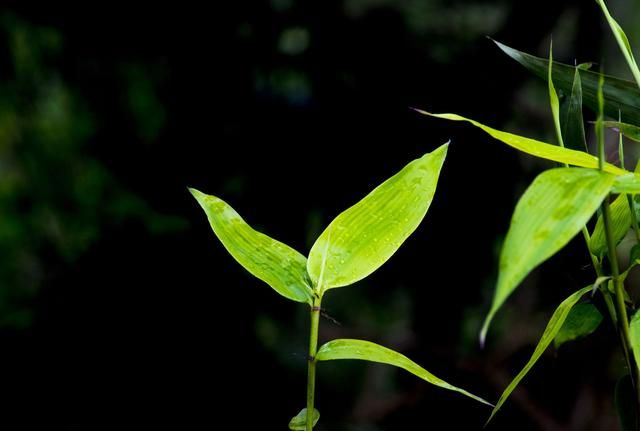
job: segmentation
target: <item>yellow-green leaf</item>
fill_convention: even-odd
[[[591,168],[598,168],[598,158],[585,152],[561,147],[511,133],[497,130],[473,120],[454,114],[434,114],[420,110],[415,111],[430,116],[455,121],[466,121],[481,129],[496,139],[527,154],[553,161],[570,165]],[[607,162],[603,170],[618,175],[626,174],[629,172]]]
[[[296,416],[291,419],[288,426],[290,430],[297,431],[306,431],[307,412],[307,408],[303,408]],[[318,410],[314,408],[313,415],[313,426],[315,426],[320,418],[320,414]]]
[[[192,194],[206,213],[212,229],[229,253],[247,270],[256,277],[270,285],[276,292],[289,299],[300,302],[312,303],[312,291],[307,280],[306,269],[306,258],[292,248],[274,239],[251,228],[233,208],[222,200],[214,196],[205,194],[195,189],[189,189]]]
[[[527,363],[507,387],[502,394],[492,412],[487,422],[490,421],[502,406],[509,396],[537,361],[554,339],[562,327],[573,306],[577,303],[582,296],[591,290],[591,284],[576,292],[563,301],[554,312],[545,329],[540,340],[537,345],[531,357]]]
[[[483,345],[490,322],[499,308],[525,277],[536,267],[564,247],[584,226],[608,194],[614,179],[613,175],[590,169],[572,168],[556,168],[544,172],[537,177],[522,196],[517,205],[501,252],[497,285],[492,305],[482,329],[480,339]]]
[[[405,356],[397,352],[390,349],[374,343],[362,340],[352,339],[337,339],[324,344],[318,351],[316,358],[319,361],[351,359],[358,360],[363,360],[391,365],[401,368],[434,385],[460,393],[484,404],[492,406],[489,402],[464,390],[450,384],[432,374]]]
[[[640,311],[637,311],[631,319],[629,330],[630,339],[631,343],[631,347],[635,360],[636,364],[640,364]]]
[[[448,144],[444,144],[433,152],[411,162],[399,172],[381,184],[360,201],[337,216],[317,239],[310,252],[307,267],[315,288],[321,293],[329,289],[349,285],[365,277],[374,271],[390,258],[406,239],[417,227],[425,215],[433,199],[441,168],[447,152]]]
[[[640,127],[630,124],[617,121],[603,121],[603,126],[606,128],[612,128],[633,141],[640,142]]]
[[[640,193],[640,175],[633,173],[628,172],[627,174],[617,176],[614,181],[611,191],[613,193],[622,193],[635,194]]]
[[[596,330],[602,322],[603,316],[593,304],[589,303],[582,303],[576,305],[572,308],[560,330],[558,332],[554,339],[554,346],[557,348],[567,342],[588,336]]]
[[[618,196],[611,205],[611,224],[613,241],[616,245],[623,239],[631,226],[631,214],[628,203],[627,196],[623,194]],[[601,258],[607,251],[607,243],[604,228],[604,222],[602,216],[599,216],[589,242],[589,248],[592,254]]]

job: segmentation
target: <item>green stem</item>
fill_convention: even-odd
[[[315,358],[317,351],[318,334],[321,298],[315,297],[310,312],[310,319],[311,323],[310,328],[309,351],[308,358],[307,400],[306,431],[312,431],[313,429],[314,406],[315,390],[316,360]]]

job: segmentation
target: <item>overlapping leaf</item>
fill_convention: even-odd
[[[482,329],[480,339],[483,344],[490,323],[498,309],[526,276],[532,270],[562,248],[578,233],[591,217],[608,194],[615,176],[597,170],[574,168],[557,168],[543,172],[535,179],[518,202],[501,252],[498,279],[492,305]]]
[[[607,128],[611,128],[618,131],[623,135],[632,140],[640,143],[640,127],[630,124],[614,121],[604,121],[603,126]]]
[[[611,231],[613,240],[616,245],[623,239],[631,226],[632,221],[627,196],[623,194],[618,196],[610,205],[611,211]],[[597,220],[596,225],[590,239],[589,246],[591,253],[601,258],[607,251],[607,244],[604,226],[603,216],[599,216]]]
[[[397,352],[374,343],[362,340],[352,339],[337,339],[324,344],[318,351],[316,358],[319,361],[351,359],[358,360],[363,360],[391,365],[401,368],[432,384],[442,388],[454,391],[460,393],[484,404],[493,406],[485,400],[466,391],[450,384],[432,374],[405,356]]]
[[[569,313],[564,323],[554,339],[554,346],[557,348],[567,342],[588,336],[596,330],[602,322],[603,316],[593,304],[589,303],[582,303],[574,306]]]
[[[516,376],[503,392],[492,412],[487,422],[491,420],[502,406],[507,399],[520,382],[535,364],[550,344],[551,344],[562,327],[573,306],[579,301],[582,296],[591,290],[592,286],[586,286],[570,296],[561,303],[554,312],[545,329],[530,359],[520,372]]]
[[[292,248],[274,239],[251,228],[233,208],[222,200],[214,196],[205,194],[195,189],[189,189],[192,194],[206,213],[212,229],[229,253],[247,270],[256,277],[270,285],[276,292],[289,299],[300,302],[311,303],[313,293],[307,280],[306,271],[306,258]]]
[[[620,111],[624,121],[631,124],[640,125],[640,90],[634,82],[605,75],[603,92],[605,100],[604,111],[609,117],[617,118]],[[530,55],[512,48],[499,42],[494,41],[501,50],[540,78],[547,79],[548,65],[548,60]],[[583,94],[583,103],[596,113],[598,109],[597,94],[598,89],[599,73],[587,70],[580,70]],[[571,92],[574,80],[575,67],[557,62],[553,63],[553,80],[557,88],[562,89],[567,95]]]
[[[309,275],[315,286],[321,293],[329,289],[349,285],[367,276],[389,259],[416,228],[424,217],[433,199],[441,168],[447,152],[448,144],[444,144],[434,151],[408,164],[399,172],[381,184],[360,201],[337,216],[317,239],[310,252],[307,266]]]
[[[307,423],[307,408],[303,408],[296,416],[291,419],[288,426],[290,430],[295,431],[305,431]],[[320,418],[320,414],[318,410],[314,408],[313,415],[313,421],[312,423],[314,427]]]

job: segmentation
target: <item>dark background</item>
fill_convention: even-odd
[[[323,305],[334,320],[322,319],[321,341],[339,337],[362,337],[402,351],[439,377],[494,401],[529,356],[555,304],[593,279],[584,245],[577,240],[528,278],[499,314],[483,351],[476,340],[493,292],[499,247],[518,195],[546,164],[520,155],[468,126],[422,117],[408,109],[413,106],[437,112],[456,112],[498,127],[551,141],[553,137],[545,86],[501,53],[485,35],[544,57],[553,32],[555,57],[565,62],[604,61],[610,73],[619,69],[619,57],[594,1],[536,1],[353,0],[312,2],[275,0],[265,2],[151,5],[17,5],[0,8],[0,394],[0,421],[8,429],[183,429],[282,429],[305,404],[307,309],[280,297],[237,265],[215,238],[186,186],[223,197],[253,226],[306,254],[318,233],[332,218],[411,160],[452,139],[436,196],[424,223],[387,264],[364,281],[329,293]],[[316,403],[323,416],[317,430],[481,429],[491,409],[389,367],[358,362],[321,363]],[[608,430],[617,427],[611,391],[623,368],[612,329],[604,325],[591,338],[548,351],[487,429]],[[635,41],[638,37],[639,2],[609,2]]]

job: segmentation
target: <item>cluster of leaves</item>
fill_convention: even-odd
[[[594,282],[572,294],[559,305],[551,317],[530,359],[504,391],[492,412],[491,419],[550,344],[555,341],[556,346],[573,339],[588,335],[596,329],[602,320],[602,316],[596,307],[589,303],[577,304],[589,292],[602,291],[613,322],[620,326],[623,345],[633,381],[637,384],[637,366],[640,355],[640,313],[636,313],[631,320],[626,317],[627,308],[635,309],[622,285],[627,275],[638,262],[640,246],[636,245],[631,251],[630,266],[623,272],[619,271],[616,247],[633,226],[636,236],[636,243],[640,243],[639,216],[636,194],[640,192],[640,168],[631,173],[624,168],[623,135],[638,142],[640,135],[640,74],[626,36],[610,14],[602,0],[597,0],[619,44],[637,83],[591,71],[589,64],[571,66],[554,62],[551,53],[549,60],[532,56],[496,42],[499,48],[530,71],[548,82],[550,100],[558,146],[492,128],[473,120],[454,114],[434,114],[419,110],[423,114],[447,120],[469,122],[494,138],[524,153],[559,163],[564,166],[542,171],[527,189],[517,204],[501,251],[497,284],[491,308],[480,333],[480,342],[484,344],[490,323],[501,306],[529,273],[560,250],[574,237],[582,231],[595,271]],[[599,144],[599,153],[597,157],[587,152],[582,108],[583,104],[599,115],[595,126]],[[604,160],[604,127],[616,129],[620,135],[620,168]],[[631,413],[621,410],[621,420],[625,429],[635,429],[634,406]],[[556,91],[557,85],[566,96],[562,105]],[[589,231],[588,224],[595,215],[597,219],[593,230]],[[612,297],[623,305],[615,309]],[[604,114],[618,121],[604,121]],[[629,350],[636,356],[635,362],[631,356]],[[608,266],[610,275],[604,273]]]
[[[322,297],[328,290],[350,285],[366,277],[387,261],[422,221],[432,201],[441,169],[446,156],[448,144],[444,145],[407,165],[403,169],[376,188],[363,199],[337,216],[320,235],[312,247],[307,258],[292,248],[251,228],[234,209],[222,200],[193,189],[189,189],[207,215],[214,232],[231,255],[248,271],[271,286],[276,292],[291,300],[308,304],[313,311],[320,307]],[[349,339],[335,339],[321,346],[311,361],[350,359],[364,360],[392,365],[403,369],[434,385],[461,393],[485,404],[490,404],[484,400],[435,376],[402,354],[368,341]],[[303,409],[289,424],[291,429],[306,429],[307,410]],[[313,423],[317,422],[320,414],[314,409]]]

